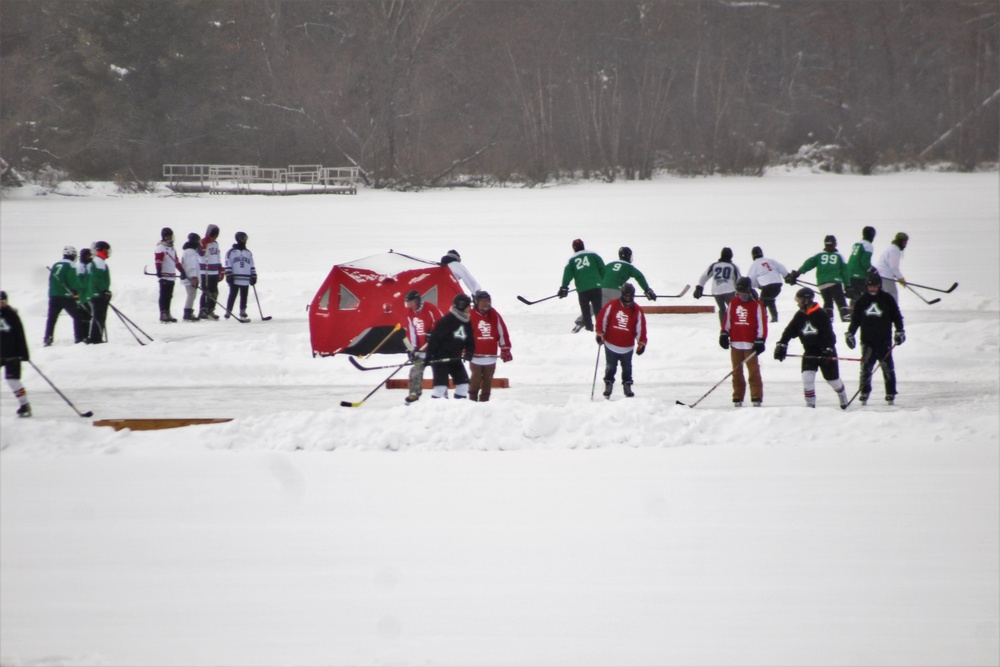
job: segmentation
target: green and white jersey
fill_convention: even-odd
[[[575,287],[578,292],[601,287],[605,271],[605,264],[598,254],[584,250],[582,250],[571,256],[564,270],[562,281],[562,286],[568,287],[571,280],[575,282]]]
[[[835,282],[843,284],[848,283],[847,266],[839,252],[834,251],[830,252],[824,251],[813,256],[806,260],[799,269],[799,273],[803,274],[816,267],[817,273],[817,283],[821,285]]]
[[[605,269],[602,287],[606,289],[615,289],[619,290],[630,278],[634,278],[644,292],[649,290],[649,286],[642,272],[640,271],[630,263],[622,260],[618,260],[608,264]]]
[[[862,240],[853,245],[850,257],[847,266],[848,279],[857,278],[864,279],[867,275],[868,271],[872,266],[871,259],[873,252],[873,247],[872,243],[866,240]]]
[[[75,265],[70,261],[66,259],[62,259],[54,264],[51,268],[49,284],[49,297],[65,297],[72,296],[72,292],[79,292],[79,282]]]

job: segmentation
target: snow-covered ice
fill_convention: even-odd
[[[903,173],[864,177],[775,171],[762,178],[659,179],[649,182],[405,193],[363,190],[356,196],[117,196],[105,184],[65,185],[55,195],[22,188],[0,201],[0,284],[24,319],[34,361],[81,410],[93,410],[96,418],[229,417],[229,423],[147,432],[113,431],[80,418],[28,367],[24,375],[35,417],[17,420],[10,389],[0,386],[0,661],[4,665],[693,665],[997,665],[1000,661],[1000,188],[997,174]],[[649,351],[635,362],[637,398],[590,401],[597,348],[589,333],[571,334],[576,298],[524,305],[514,298],[554,295],[575,237],[610,261],[624,244],[659,295],[679,292],[729,245],[745,270],[754,244],[792,268],[821,249],[823,236],[834,233],[845,256],[868,224],[877,227],[876,253],[900,230],[910,234],[902,272],[918,284],[960,287],[931,307],[902,292],[907,342],[895,351],[900,393],[895,407],[883,406],[879,376],[869,406],[838,410],[832,389],[819,382],[817,410],[805,410],[796,358],[777,363],[770,353],[795,304],[786,286],[764,360],[765,408],[733,410],[727,381],[693,410],[675,403],[696,401],[728,372],[728,354],[717,347],[717,315],[649,315]],[[433,260],[455,247],[510,326],[515,361],[497,368],[511,383],[487,404],[425,399],[405,407],[399,390],[381,389],[358,409],[338,405],[363,398],[389,371],[359,372],[343,358],[311,358],[306,308],[331,266],[390,250]],[[261,320],[251,292],[250,322],[158,323],[156,279],[143,275],[163,226],[173,227],[177,240],[220,224],[225,249],[237,231],[247,231],[260,275]],[[53,347],[42,348],[48,271],[66,243],[80,247],[99,239],[110,242],[113,303],[156,340],[143,347],[110,314],[108,346],[73,346],[70,319],[60,318]],[[857,390],[857,365],[840,364],[850,394]],[[698,304],[689,294],[663,303]]]

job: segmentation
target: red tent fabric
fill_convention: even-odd
[[[368,354],[381,343],[398,323],[403,328],[378,349],[378,353],[405,353],[406,306],[403,298],[410,289],[419,291],[424,300],[436,304],[443,313],[450,308],[454,296],[464,291],[450,269],[435,262],[416,258],[391,251],[334,266],[310,304],[309,319],[313,356],[329,356],[341,353],[356,355]]]

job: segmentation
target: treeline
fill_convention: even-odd
[[[441,0],[287,1],[7,0],[0,5],[0,122],[0,155],[22,173],[50,166],[79,179],[157,179],[163,163],[359,166],[366,182],[377,187],[426,187],[464,182],[543,182],[563,177],[647,179],[658,169],[684,174],[756,174],[804,146],[822,147],[833,167],[869,174],[880,166],[946,161],[968,170],[998,159],[998,5],[996,1],[817,1]]]

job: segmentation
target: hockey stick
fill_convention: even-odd
[[[907,281],[906,284],[907,287],[911,286],[934,291],[947,294],[953,292],[958,286],[957,282],[953,283],[947,290],[914,283]],[[901,282],[895,279],[889,278],[883,278],[883,280],[890,280],[894,282]]]
[[[139,337],[132,329],[121,314],[115,309],[115,313],[119,318],[123,325],[133,336],[142,347],[146,344]]]
[[[593,381],[592,386],[591,401],[593,401],[596,389],[596,382],[598,371],[601,352],[603,348],[603,344],[599,344],[597,355],[595,362],[595,368]]]
[[[221,304],[218,299],[214,297],[208,292],[199,286],[195,288],[200,290],[213,302],[228,314],[231,318],[236,320],[241,323],[248,323],[250,322],[249,318],[241,318],[236,315],[229,309]]]
[[[53,389],[80,417],[89,418],[93,416],[93,411],[81,412],[54,384],[32,361],[28,360],[28,362],[32,367]]]
[[[941,298],[935,298],[931,300],[928,300],[922,295],[918,292],[908,283],[904,286],[915,294],[921,300],[926,304],[931,305],[935,304],[941,301]]]
[[[557,294],[539,299],[534,301],[526,299],[525,297],[518,295],[516,298],[523,303],[527,305],[532,305],[555,298],[559,296],[558,292]],[[567,294],[571,292],[575,292],[577,290],[575,288],[568,291]]]
[[[406,366],[411,365],[409,361],[399,365],[398,365],[390,375],[378,384],[375,388],[359,401],[354,403],[347,401],[341,401],[340,405],[343,407],[360,407],[363,403],[383,386],[387,384],[388,380],[390,379]]]
[[[880,368],[882,364],[888,357],[896,346],[895,343],[878,362],[873,368],[871,372],[872,378],[876,370]],[[859,383],[859,388],[852,397],[845,405],[841,406],[842,410],[846,410],[854,401],[860,393],[862,388]]]
[[[396,333],[401,330],[401,326],[398,322],[393,329],[383,338],[381,342],[376,345],[370,352],[366,354],[361,356],[361,358],[366,359],[370,357],[375,353],[388,342],[391,337]]]
[[[663,295],[657,294],[657,298],[680,298],[684,296],[690,288],[690,284],[686,284],[682,290],[678,294],[672,295]]]
[[[144,331],[109,301],[107,306],[112,309],[123,321],[129,324],[141,333],[152,342],[154,339],[148,334]]]
[[[51,267],[45,266],[50,273],[57,278],[64,289],[73,296],[76,308],[82,311],[86,311],[89,315],[90,329],[96,323],[100,332],[100,339],[107,341],[106,334],[103,326],[93,318],[93,309],[87,303],[81,304],[79,301],[79,294],[68,286],[61,276],[55,273]],[[74,332],[76,328],[76,322],[77,316],[71,315],[74,320]],[[89,339],[90,331],[87,331],[86,334]]]
[[[187,281],[190,279],[186,274],[182,275],[176,274],[173,276],[167,276],[167,279],[180,278],[181,281]],[[144,266],[144,270],[143,271],[144,275],[157,277],[162,279],[162,276],[158,276],[155,272],[149,272],[148,267]]]
[[[263,315],[259,298],[255,285],[251,284],[258,307],[260,315],[262,321],[268,321],[272,319],[272,316],[265,316]]]
[[[756,356],[757,352],[753,352],[745,358],[715,385],[699,399],[688,407],[694,408],[696,406],[733,374],[736,370],[744,365],[748,361]],[[688,405],[678,400],[676,403],[680,405]]]
[[[791,357],[811,359],[819,359],[845,361],[863,361],[863,358],[830,357],[818,355],[810,355],[790,354],[786,354],[786,357]]]
[[[390,364],[371,367],[360,364],[355,357],[349,357],[349,360],[352,365],[359,370],[364,371],[378,370],[390,368],[394,368],[399,364]],[[424,363],[428,364],[444,363],[461,360],[457,358],[447,358],[445,359],[435,360]],[[408,361],[403,363],[403,365],[408,366],[413,365],[414,362]]]

